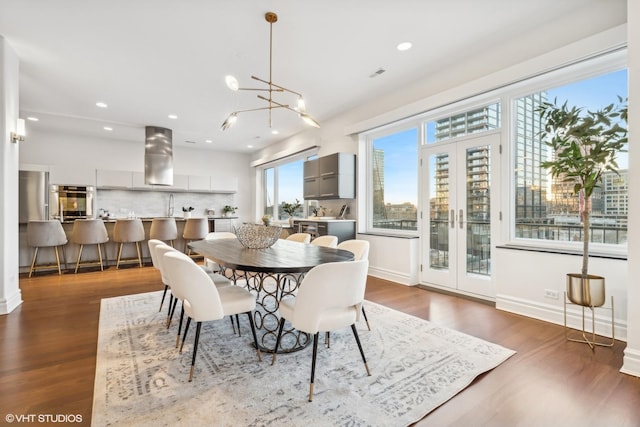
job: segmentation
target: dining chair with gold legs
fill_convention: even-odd
[[[162,262],[168,273],[172,289],[183,298],[183,309],[187,316],[187,320],[180,350],[182,351],[191,320],[196,321],[196,330],[189,378],[189,382],[192,382],[200,335],[202,322],[221,319],[225,316],[231,316],[241,313],[247,314],[251,328],[258,359],[262,361],[253,318],[253,313],[256,303],[256,297],[248,291],[236,286],[229,286],[221,288],[216,287],[209,275],[196,264],[186,255],[175,252],[169,252],[165,254]]]
[[[370,377],[370,372],[355,324],[358,318],[365,291],[368,265],[367,259],[351,262],[338,262],[321,264],[311,269],[303,279],[296,297],[284,299],[280,302],[279,311],[281,317],[271,364],[274,365],[285,322],[289,321],[295,329],[310,334],[314,336],[308,401],[312,402],[313,396],[319,331],[328,331],[350,326],[361,355],[367,373]]]

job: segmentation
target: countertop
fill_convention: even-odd
[[[310,217],[308,218],[294,218],[294,222],[354,222],[357,220],[353,219],[343,219],[335,218],[331,219],[325,218],[316,218]]]
[[[191,218],[206,218],[209,220],[223,220],[238,219],[237,216],[230,217],[218,216],[194,216]],[[117,219],[130,219],[126,217],[118,218],[120,217],[110,217],[108,218],[98,218],[107,223],[115,223]],[[158,216],[156,217],[138,217],[144,222],[149,222],[156,218],[166,218],[166,216]],[[186,221],[183,215],[174,217],[176,221]],[[65,220],[62,224],[72,224],[75,220]]]

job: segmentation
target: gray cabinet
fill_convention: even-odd
[[[304,177],[303,194],[305,199],[315,200],[328,199],[332,199],[355,198],[355,155],[347,153],[334,153],[334,154],[304,162]]]
[[[355,233],[356,221],[351,220],[315,221],[311,220],[295,220],[294,225],[293,232],[302,232],[311,234],[312,238],[313,239],[319,236],[330,235],[338,237],[338,242],[340,243],[346,240],[355,239]]]

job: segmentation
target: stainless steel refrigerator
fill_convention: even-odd
[[[48,190],[49,184],[49,173],[37,171],[19,171],[19,223],[23,224],[27,223],[31,220],[49,220],[49,194]]]

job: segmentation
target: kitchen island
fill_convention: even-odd
[[[19,224],[19,269],[20,273],[28,272],[31,262],[34,249],[27,244],[27,224]],[[115,265],[117,256],[117,244],[114,240],[113,233],[115,223],[118,218],[114,217],[102,218],[105,223],[109,239],[106,245],[106,257],[109,265]],[[71,236],[74,220],[66,220],[61,223],[69,241],[64,247],[65,254],[68,266],[75,265],[80,246],[71,242]],[[209,231],[232,231],[238,217],[208,216]],[[151,263],[147,242],[149,238],[151,223],[154,217],[141,217],[145,231],[145,241],[140,244],[144,263]],[[178,237],[174,242],[174,247],[180,249],[184,247],[182,236],[186,219],[182,216],[175,216],[178,233]],[[38,252],[38,263],[55,263],[55,256],[52,250],[44,249]],[[98,259],[97,248],[93,245],[83,248],[83,259]],[[132,258],[136,256],[135,245],[124,245],[123,249],[122,258]]]

